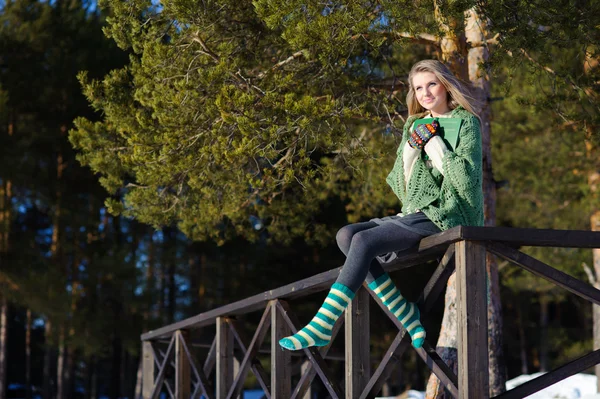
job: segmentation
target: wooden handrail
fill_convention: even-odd
[[[375,396],[402,354],[411,345],[400,322],[374,297],[376,301],[400,331],[374,373],[370,373],[368,316],[369,296],[365,288],[361,287],[347,313],[335,327],[336,334],[343,320],[345,328],[346,349],[345,360],[346,368],[345,387],[336,382],[323,358],[329,348],[308,348],[303,351],[308,360],[299,384],[293,390],[290,384],[291,355],[277,346],[277,339],[298,329],[299,322],[285,301],[327,290],[339,275],[341,267],[208,311],[170,325],[142,334],[143,398],[157,397],[164,383],[172,398],[198,397],[201,392],[207,397],[232,398],[239,396],[247,372],[252,370],[268,398],[274,397],[297,398],[303,396],[315,376],[321,379],[333,398],[371,398]],[[419,247],[401,253],[395,261],[384,265],[384,269],[390,272],[414,266],[438,258],[439,265],[427,284],[418,302],[423,317],[441,294],[450,275],[456,270],[457,292],[459,374],[455,374],[439,357],[427,340],[417,352],[453,396],[463,399],[474,397],[488,399],[487,302],[485,259],[488,251],[595,304],[600,305],[600,290],[515,249],[520,246],[600,248],[600,232],[573,230],[549,230],[495,227],[460,226],[420,240]],[[503,398],[519,397],[536,392],[579,371],[600,363],[600,351],[595,351],[499,396]],[[201,370],[192,357],[186,342],[189,331],[217,324],[217,334]],[[241,337],[231,316],[246,314],[264,309],[263,317],[251,342]],[[271,328],[271,381],[256,358],[267,330]],[[174,387],[164,378],[167,367],[175,367],[176,382]],[[240,363],[240,370],[234,380],[233,347],[236,343],[240,351],[234,353]],[[154,345],[166,341],[170,344],[164,353]],[[213,370],[216,374],[216,387],[212,386],[210,375]],[[195,379],[190,391],[190,366]]]

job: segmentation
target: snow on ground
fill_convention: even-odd
[[[526,398],[531,399],[600,399],[600,394],[596,394],[596,376],[588,374],[576,374]],[[530,375],[522,375],[508,381],[506,385],[508,391],[509,390],[541,375],[544,373],[535,373]],[[424,399],[424,392],[411,390],[407,392],[407,399]],[[378,398],[379,399],[392,399],[396,397]]]
[[[596,376],[588,374],[576,374],[545,389],[529,396],[526,398],[533,399],[600,399],[600,395],[596,394]],[[522,384],[543,374],[544,373],[535,373],[530,375],[521,375],[507,382],[507,390]]]

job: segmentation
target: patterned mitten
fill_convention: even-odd
[[[426,124],[421,124],[415,127],[415,128],[408,140],[410,146],[415,149],[422,150],[427,143],[432,137],[436,135],[439,127],[439,122],[435,120],[430,123]]]

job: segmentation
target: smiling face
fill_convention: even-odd
[[[434,73],[430,72],[418,72],[413,76],[412,83],[416,98],[420,105],[427,110],[431,111],[432,116],[438,116],[451,110],[448,105],[448,95],[447,91],[443,85],[438,79]]]

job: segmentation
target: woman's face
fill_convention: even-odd
[[[413,76],[412,83],[415,93],[416,98],[420,105],[431,112],[433,116],[438,116],[447,112],[450,111],[447,100],[448,96],[447,91],[443,85],[438,79],[434,73],[428,72],[418,72]]]

